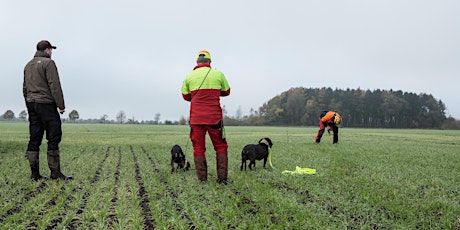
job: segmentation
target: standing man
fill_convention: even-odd
[[[48,163],[51,173],[51,179],[62,179],[66,180],[73,179],[71,176],[67,176],[62,173],[60,167],[60,158],[59,145],[62,136],[61,121],[59,113],[63,114],[65,111],[65,105],[59,77],[55,62],[51,58],[52,50],[57,48],[51,45],[50,41],[43,40],[37,43],[37,50],[32,60],[27,63],[24,70],[23,92],[29,116],[29,131],[30,137],[26,153],[26,157],[28,158],[32,174],[30,179],[37,180],[47,178],[39,174],[39,152],[44,133],[46,132],[46,138],[48,142],[47,151],[47,157]]]
[[[205,140],[206,138],[206,132],[208,132],[216,153],[217,177],[217,182],[223,184],[228,184],[228,146],[226,140],[223,121],[222,109],[220,105],[220,97],[230,95],[230,87],[225,76],[221,71],[211,68],[211,57],[209,51],[203,50],[198,53],[196,62],[197,64],[192,71],[188,74],[183,82],[182,89],[182,95],[185,101],[191,101],[190,108],[190,137],[194,150],[194,161],[198,180],[203,181],[207,181],[207,166],[205,154],[206,150]]]
[[[333,144],[337,144],[338,142],[338,125],[341,123],[342,119],[340,115],[340,114],[335,111],[322,111],[324,112],[320,115],[319,122],[319,129],[318,133],[316,137],[316,143],[320,143],[321,139],[326,127],[328,127],[328,125],[333,132]],[[330,132],[329,128],[327,132]]]

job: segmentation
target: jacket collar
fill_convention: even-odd
[[[193,70],[203,67],[207,67],[211,68],[210,64],[197,64],[199,65],[195,66]]]
[[[50,55],[46,54],[43,50],[37,50],[34,56],[35,57],[43,57],[50,58]]]

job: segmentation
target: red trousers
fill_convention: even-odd
[[[206,138],[206,132],[208,132],[213,145],[216,152],[216,154],[227,154],[228,146],[225,137],[224,129],[223,125],[220,124],[216,125],[190,125],[191,129],[190,133],[190,137],[194,150],[194,156],[204,156],[206,151],[206,146],[205,142]]]

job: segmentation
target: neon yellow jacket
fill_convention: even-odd
[[[200,64],[194,68],[194,70],[187,75],[182,85],[182,95],[185,101],[191,101],[190,108],[190,124],[194,125],[197,124],[206,124],[211,125],[218,124],[222,119],[222,109],[220,105],[220,96],[228,96],[230,93],[230,87],[224,74],[220,71],[216,69],[212,69],[210,65],[206,64]]]

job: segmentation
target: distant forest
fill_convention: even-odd
[[[276,96],[264,104],[256,111],[251,110],[250,115],[239,118],[231,118],[226,116],[227,125],[262,125],[266,126],[273,125],[300,126],[317,126],[319,117],[322,111],[327,110],[334,110],[341,114],[343,119],[342,126],[347,127],[378,128],[426,128],[430,129],[441,128],[448,120],[445,113],[446,108],[443,102],[433,97],[432,95],[423,93],[417,94],[408,92],[388,90],[376,90],[346,89],[346,90],[326,88],[300,88],[292,88]],[[456,123],[455,119],[449,118]]]
[[[388,90],[370,90],[352,89],[310,88],[297,87],[288,90],[274,97],[264,104],[257,110],[251,109],[249,115],[243,116],[241,109],[236,110],[236,116],[229,116],[224,105],[223,109],[225,125],[232,126],[318,126],[318,119],[322,111],[329,110],[337,111],[343,118],[341,127],[368,128],[409,128],[432,129],[449,129],[460,130],[460,121],[452,117],[446,117],[446,106],[442,101],[435,98],[430,94],[423,93],[417,94],[408,92]],[[90,123],[149,124],[184,125],[188,124],[188,118],[182,116],[179,121],[166,120],[160,123],[160,113],[156,114],[154,120],[138,121],[133,118],[126,120],[126,115],[123,110],[118,113],[115,120],[107,120],[107,114],[98,119],[80,119],[78,111],[74,110],[69,113],[69,118],[62,121],[67,122]],[[26,121],[28,115],[25,110],[20,112],[17,119],[13,111],[7,110],[0,118],[0,120]]]

